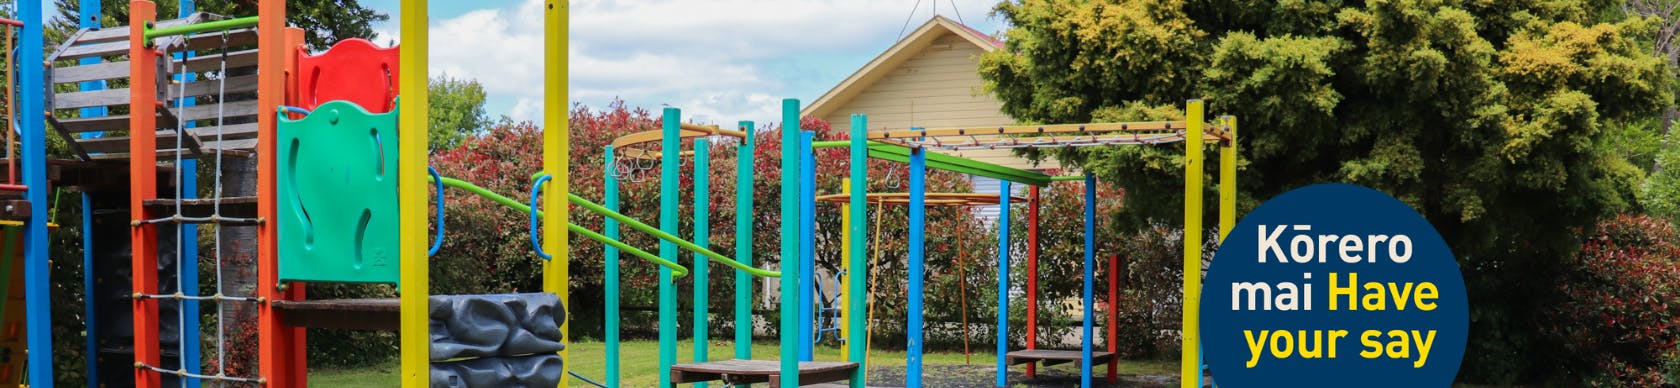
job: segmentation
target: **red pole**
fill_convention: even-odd
[[[1118,381],[1117,369],[1118,365],[1117,324],[1119,293],[1118,283],[1119,273],[1119,255],[1112,255],[1109,265],[1109,296],[1108,300],[1109,308],[1107,320],[1107,342],[1108,352],[1116,356],[1109,358],[1107,382],[1114,383]]]
[[[155,19],[155,4],[149,1],[133,1],[129,8],[130,48],[130,125],[129,154],[131,227],[131,289],[135,296],[157,294],[158,279],[157,258],[157,225],[139,222],[150,217],[144,205],[146,200],[155,198],[157,194],[156,166],[156,73],[154,67],[159,53],[147,45],[143,35],[145,27]],[[134,354],[136,366],[133,370],[135,388],[156,388],[162,386],[160,373],[142,366],[162,367],[159,333],[158,298],[134,297],[131,302],[133,325]]]
[[[1025,344],[1027,349],[1036,349],[1037,323],[1037,269],[1039,248],[1038,243],[1039,208],[1040,190],[1039,186],[1031,186],[1029,191],[1028,228],[1028,242],[1027,249],[1028,257],[1026,273],[1027,284],[1026,333]],[[1036,364],[1028,363],[1026,370],[1026,377],[1036,377]]]

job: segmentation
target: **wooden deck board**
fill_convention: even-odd
[[[275,300],[270,302],[272,307],[280,313],[280,317],[287,325],[305,327],[368,330],[397,330],[400,322],[400,301],[395,298],[379,298],[375,299],[291,300]]]

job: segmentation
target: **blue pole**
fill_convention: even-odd
[[[703,138],[693,140],[694,154],[694,173],[693,242],[702,246],[709,247],[709,170],[709,141]],[[694,362],[708,362],[709,279],[708,274],[709,259],[697,252],[694,254],[693,273],[693,318]],[[706,388],[707,382],[698,382],[694,386],[698,388]]]
[[[196,300],[182,300],[180,308],[181,316],[180,363],[189,373],[201,373],[201,363],[200,302]],[[184,260],[180,261],[181,291],[184,295],[199,295],[198,240],[198,226],[194,224],[178,224],[178,246]],[[183,159],[180,165],[182,198],[190,199],[197,198],[197,181],[198,161],[194,159]],[[195,0],[180,0],[179,16],[184,18],[196,11]],[[182,379],[186,388],[197,388],[203,385],[201,379]],[[180,108],[195,105],[196,99],[182,98],[176,101]],[[194,81],[195,76],[189,73],[181,73],[177,81],[183,83]],[[192,51],[175,54],[176,60],[184,60],[193,55]],[[189,122],[184,127],[193,128],[196,124]],[[83,3],[98,3],[98,1],[84,0]],[[100,58],[87,58],[84,62],[91,59],[96,63]],[[104,85],[104,81],[91,81],[99,83],[101,89]],[[102,116],[104,107],[88,109],[99,109]]]
[[[98,28],[102,27],[100,20],[102,16],[102,1],[80,1],[78,28]],[[81,117],[100,117],[107,115],[107,109],[103,107],[92,107],[80,109]],[[79,86],[81,91],[90,91],[103,90],[106,85],[104,80],[80,82]],[[99,64],[104,60],[98,56],[80,59],[80,65],[94,65]],[[95,138],[102,137],[103,132],[87,132],[83,136],[89,138]],[[182,0],[181,9],[185,10],[193,7],[192,0]]]
[[[925,184],[926,150],[918,147],[911,149],[908,173],[909,177],[908,236],[908,269],[907,370],[907,388],[922,388],[923,362],[923,296],[925,271],[924,267],[925,255],[924,248],[925,230]]]
[[[813,132],[800,132],[799,157],[803,159],[800,168],[799,204],[801,209],[799,215],[800,245],[798,286],[801,292],[800,296],[799,317],[800,326],[799,330],[800,338],[799,348],[801,361],[814,361],[814,346],[813,327],[816,323],[814,310],[815,306],[814,235],[814,197],[815,163],[812,151]]]
[[[619,250],[610,244],[604,247],[604,278],[603,283],[605,298],[604,314],[605,318],[605,352],[607,357],[605,361],[606,384],[610,387],[620,387],[620,309],[620,273]],[[604,194],[603,207],[614,212],[619,212],[619,192],[614,149],[610,144],[604,148]],[[616,241],[620,236],[620,229],[617,221],[609,217],[604,217],[603,235]]]
[[[736,260],[748,266],[753,265],[752,253],[753,213],[754,188],[753,159],[755,144],[754,122],[743,121],[738,124],[747,134],[738,148],[737,171],[736,250]],[[752,358],[751,346],[753,330],[752,295],[752,276],[744,270],[737,270],[735,276],[735,347],[737,359],[747,360]]]
[[[1085,180],[1084,205],[1084,248],[1082,309],[1081,370],[1081,384],[1085,387],[1091,386],[1092,382],[1093,361],[1092,357],[1094,332],[1092,311],[1094,306],[1093,296],[1094,290],[1095,216],[1096,177],[1087,172]]]
[[[663,112],[663,133],[661,149],[661,179],[660,183],[661,201],[659,226],[661,231],[674,235],[678,234],[679,188],[680,127],[680,109],[667,107]],[[658,360],[660,368],[659,387],[671,387],[670,374],[676,359],[677,335],[676,313],[677,301],[671,269],[661,266],[658,274],[659,318],[659,343]],[[679,253],[675,243],[661,239],[659,251],[662,259],[677,263]]]
[[[85,297],[85,358],[87,386],[98,386],[99,379],[98,356],[98,325],[99,317],[93,297]],[[85,192],[82,196],[83,226],[83,290],[85,296],[98,295],[94,272],[95,262],[92,227],[92,215],[91,200]],[[101,28],[102,1],[81,1],[80,6],[78,27],[83,28]],[[79,86],[82,91],[104,90],[105,82],[101,80],[82,82]],[[81,117],[99,117],[107,114],[104,107],[82,108]],[[80,64],[85,65],[99,64],[103,59],[97,57],[80,59]],[[89,132],[81,135],[88,138],[96,138],[102,136],[103,132]]]
[[[53,373],[54,361],[52,355],[50,283],[50,266],[48,254],[47,211],[33,211],[27,221],[25,235],[25,277],[28,374],[29,385],[38,388],[53,388]],[[17,112],[45,112],[44,99],[44,66],[36,66],[44,62],[43,1],[24,1],[18,4],[20,19],[26,22],[18,39],[21,98]],[[22,173],[23,183],[29,187],[24,199],[44,210],[50,207],[47,200],[45,129],[45,116],[38,113],[18,115],[26,119],[20,120]]]
[[[795,172],[800,171],[799,143],[800,129],[799,101],[795,99],[783,99],[780,143],[781,153],[780,174],[781,212],[780,267],[783,271],[779,282],[781,307],[780,312],[780,387],[799,387],[798,360],[799,327],[802,323],[798,318],[789,316],[798,313],[801,290],[797,285],[800,267],[798,263],[799,246],[797,242],[800,216],[798,188],[798,176]]]
[[[1007,355],[1009,346],[1008,327],[1009,303],[1010,236],[1011,198],[1011,182],[1007,180],[1000,180],[999,207],[998,290],[996,362],[996,387],[1007,387],[1007,374],[1008,370]]]

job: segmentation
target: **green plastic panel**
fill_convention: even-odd
[[[397,111],[381,114],[370,113],[355,104],[343,101],[333,101],[321,105],[301,120],[290,120],[281,115],[278,126],[279,268],[281,281],[311,281],[397,284],[399,275],[399,218],[397,192]]]

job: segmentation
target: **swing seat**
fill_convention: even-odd
[[[1078,350],[1027,349],[1023,350],[1012,351],[1006,354],[1008,364],[1013,365],[1037,363],[1048,366],[1081,361],[1082,352]],[[1093,366],[1107,363],[1115,357],[1114,353],[1099,351],[1091,352]]]
[[[306,117],[295,121],[282,116],[278,122],[279,276],[281,281],[307,281],[397,284],[399,274],[399,218],[397,192],[397,112],[371,114],[352,102],[333,101],[321,105]]]
[[[732,359],[728,360],[698,363],[678,364],[671,367],[671,383],[678,384],[711,381],[721,381],[731,385],[741,385],[761,383],[768,383],[771,388],[779,387],[779,378],[781,374],[781,362],[774,360],[744,360]],[[858,363],[844,362],[805,361],[797,363],[800,385],[808,385],[849,380],[858,367]]]

